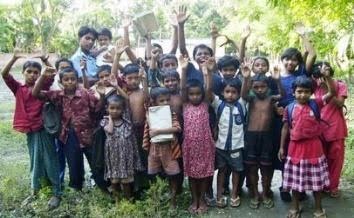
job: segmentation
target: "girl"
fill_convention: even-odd
[[[347,96],[347,85],[343,81],[337,80],[335,82],[335,88],[336,94],[329,103],[325,105],[321,111],[321,118],[328,123],[324,126],[330,126],[323,132],[325,146],[324,146],[329,168],[329,173],[330,185],[327,190],[330,194],[331,197],[339,197],[339,191],[338,189],[341,172],[343,165],[344,160],[345,140],[348,134],[346,123],[343,111],[344,103]],[[316,80],[318,85],[315,91],[315,96],[319,97],[323,95],[323,93],[327,92],[328,88],[324,81],[321,77]],[[318,72],[322,66],[328,67],[330,72],[330,76],[333,76],[334,72],[328,62],[319,62],[313,66],[314,71],[313,75],[316,75],[316,70]]]
[[[53,196],[48,203],[48,207],[51,209],[58,207],[60,203],[61,189],[59,175],[59,163],[58,156],[55,150],[54,142],[54,138],[45,131],[43,127],[42,116],[42,112],[43,102],[32,96],[32,90],[34,85],[41,73],[41,66],[38,62],[30,61],[26,61],[23,67],[22,73],[26,82],[23,84],[18,81],[10,74],[10,70],[15,62],[22,57],[15,50],[14,55],[8,64],[4,68],[2,72],[2,76],[6,84],[11,90],[15,96],[16,102],[13,126],[14,129],[27,135],[27,145],[29,150],[30,162],[31,181],[32,195],[25,200],[24,204],[29,203],[37,194],[41,187],[40,182],[41,178],[48,178],[53,187]],[[44,89],[48,90],[53,81],[53,77],[50,80],[46,80]]]
[[[320,138],[321,132],[322,134],[319,112],[325,101],[332,97],[334,90],[332,81],[327,70],[323,69],[321,72],[325,79],[330,92],[311,101],[310,98],[313,93],[313,82],[310,78],[303,76],[296,78],[293,87],[296,101],[285,108],[281,138],[281,146],[278,155],[279,159],[285,159],[283,182],[282,186],[286,192],[292,190],[293,195],[292,202],[292,206],[288,213],[287,217],[292,218],[300,217],[301,210],[299,204],[300,193],[308,190],[313,192],[315,200],[315,208],[314,217],[327,217],[321,203],[321,191],[329,185],[328,168]],[[289,136],[289,144],[286,159],[285,156],[285,143]]]
[[[211,130],[209,126],[209,121],[208,104],[206,101],[203,85],[197,80],[190,80],[188,84],[186,84],[187,77],[186,79],[187,68],[189,64],[188,58],[180,56],[180,63],[182,71],[181,85],[182,97],[185,104],[183,106],[184,132],[183,134],[184,138],[182,149],[185,175],[189,177],[189,179],[192,195],[192,203],[188,209],[190,213],[196,213],[200,214],[207,212],[207,206],[204,197],[208,187],[210,179],[214,173],[215,148]]]
[[[134,170],[143,170],[139,156],[136,139],[133,131],[131,122],[123,118],[123,114],[126,108],[126,101],[123,97],[116,95],[112,95],[107,99],[108,104],[107,107],[108,115],[101,121],[101,125],[106,133],[105,150],[105,170],[104,177],[106,180],[110,180],[113,193],[117,196],[118,187],[120,183],[125,196],[128,200],[131,196],[131,185],[134,181]]]

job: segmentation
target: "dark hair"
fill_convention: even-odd
[[[58,58],[60,59],[56,60],[55,65],[56,70],[60,69],[59,68],[60,63],[63,62],[69,63],[70,67],[73,68],[73,64],[72,61],[66,58]]]
[[[195,56],[199,48],[200,49],[207,49],[212,57],[213,55],[213,50],[211,48],[204,44],[200,44],[196,46],[195,46],[193,50],[193,58],[195,61]]]
[[[332,77],[334,75],[334,71],[329,62],[323,61],[319,61],[317,62],[313,65],[311,75],[312,75],[316,78],[318,78],[322,76],[321,71],[322,66],[324,65],[329,67],[330,76]]]
[[[196,79],[190,79],[192,80],[188,80],[186,86],[186,90],[188,94],[189,90],[189,89],[194,88],[200,88],[200,89],[202,93],[202,97],[204,98],[205,96],[205,92],[203,84],[198,80]]]
[[[176,61],[178,67],[178,62],[177,57],[173,54],[162,54],[160,58],[159,59],[158,63],[158,67],[161,68],[164,60],[168,59],[172,59]]]
[[[131,63],[126,65],[125,65],[123,69],[123,75],[126,75],[134,73],[139,73],[140,68],[139,65]]]
[[[314,92],[313,81],[312,79],[306,76],[303,75],[301,76],[296,77],[296,78],[292,85],[293,92],[295,92],[295,91],[297,87],[306,88],[310,89],[312,93]]]
[[[228,55],[224,55],[224,56],[220,58],[217,62],[217,66],[220,72],[223,68],[227,67],[232,66],[237,70],[239,68],[240,64],[239,59],[238,61],[235,57]]]
[[[254,64],[256,60],[264,60],[262,61],[266,62],[266,64],[268,68],[268,70],[270,66],[269,61],[266,57],[260,56],[258,56],[253,59],[252,69],[254,66]]]
[[[89,34],[90,32],[94,37],[94,39],[97,39],[97,31],[93,28],[86,26],[81,26],[78,32],[78,37],[81,38],[85,35]]]
[[[223,90],[228,86],[235,88],[238,92],[239,93],[241,92],[241,88],[242,84],[241,80],[238,78],[231,78],[233,79],[225,80],[223,81],[222,86],[222,90]]]
[[[157,98],[162,95],[170,95],[170,90],[165,87],[154,87],[156,88],[152,88],[150,92],[150,98],[154,101],[156,101]]]
[[[281,61],[282,60],[286,58],[289,59],[294,57],[300,62],[298,63],[303,63],[303,60],[301,52],[296,48],[288,48],[282,53],[281,57]]]
[[[164,79],[171,77],[176,78],[178,80],[180,80],[180,77],[178,71],[176,69],[172,69],[167,71],[162,72],[161,77],[162,75],[162,81],[163,83]]]
[[[99,35],[100,37],[101,35],[106,36],[111,40],[112,40],[112,32],[107,28],[104,28],[100,29],[100,30],[97,34],[97,39]]]
[[[70,67],[67,67],[65,68],[60,71],[59,72],[59,76],[60,82],[65,74],[74,72],[75,75],[78,80],[78,73],[75,69]]]
[[[111,66],[109,65],[102,65],[98,67],[96,76],[99,77],[99,74],[102,72],[106,71],[110,73],[111,73]]]
[[[251,78],[251,84],[253,84],[253,82],[263,82],[267,84],[268,87],[269,85],[269,78],[264,74],[257,74]]]
[[[27,68],[31,67],[39,69],[40,72],[42,69],[42,68],[41,64],[35,61],[26,61],[23,65],[22,72],[24,72]]]
[[[111,103],[121,103],[125,109],[126,105],[126,101],[125,98],[121,96],[116,94],[113,94],[109,96],[106,101],[108,106]]]
[[[152,43],[152,45],[151,43],[152,47],[156,47],[162,50],[163,52],[163,49],[161,45],[157,43]]]

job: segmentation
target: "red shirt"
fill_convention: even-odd
[[[32,87],[21,83],[14,79],[12,75],[8,74],[9,75],[3,76],[3,78],[6,84],[14,94],[16,99],[16,102],[13,123],[13,128],[17,131],[24,133],[34,132],[39,130],[43,127],[42,118],[42,112],[43,102],[32,96]],[[48,90],[53,81],[54,80],[46,81],[45,89]]]
[[[331,141],[344,139],[348,134],[347,127],[342,108],[337,106],[330,100],[329,103],[324,106],[321,111],[321,119],[327,122],[323,124],[325,128],[323,135],[326,141]],[[347,98],[348,91],[347,87],[345,83],[341,81],[335,81],[336,96],[339,97]],[[315,96],[318,97],[323,96],[327,91],[319,86],[315,91]]]
[[[62,119],[61,123],[62,127],[59,139],[65,144],[67,141],[69,129],[73,128],[79,141],[81,147],[87,147],[91,145],[93,136],[94,130],[96,126],[96,121],[95,117],[96,113],[100,111],[103,105],[94,95],[93,93],[85,89],[78,87],[73,97],[66,96],[64,93],[64,90],[52,90],[45,92],[46,97],[52,102],[60,108],[62,113]]]

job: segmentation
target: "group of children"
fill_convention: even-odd
[[[45,65],[44,70],[38,62],[28,61],[23,65],[24,84],[17,81],[9,72],[16,60],[21,57],[16,53],[2,71],[3,79],[16,97],[16,106],[14,118],[14,129],[27,134],[27,140],[30,156],[33,197],[40,188],[40,177],[47,177],[53,186],[53,196],[48,203],[50,208],[58,207],[62,193],[61,187],[66,163],[69,169],[69,186],[77,190],[83,189],[84,169],[83,155],[88,159],[94,181],[101,190],[117,195],[121,190],[127,199],[145,188],[146,181],[159,174],[169,180],[171,193],[171,206],[176,208],[176,195],[181,192],[184,176],[188,177],[192,200],[188,211],[193,214],[201,214],[206,212],[214,197],[212,187],[214,173],[217,169],[216,207],[225,207],[228,203],[227,193],[231,174],[232,188],[229,201],[230,206],[237,207],[241,204],[240,192],[245,178],[251,196],[250,207],[256,209],[261,203],[266,209],[274,206],[271,184],[274,169],[282,169],[283,181],[280,189],[282,199],[288,202],[292,190],[292,204],[287,217],[299,217],[301,212],[299,201],[306,191],[313,191],[315,199],[314,217],[327,217],[321,205],[321,191],[327,191],[334,197],[338,196],[339,180],[344,158],[344,142],[347,132],[343,111],[344,102],[347,95],[347,88],[344,82],[332,80],[334,71],[327,62],[315,63],[316,54],[306,35],[299,31],[306,51],[303,56],[296,48],[286,48],[281,57],[283,71],[276,67],[272,70],[266,57],[256,57],[252,60],[244,58],[244,48],[250,30],[244,34],[239,58],[226,55],[215,61],[213,49],[203,44],[194,47],[192,57],[197,65],[192,64],[185,44],[184,25],[188,18],[185,7],[180,7],[175,16],[179,26],[174,26],[174,36],[181,54],[178,60],[175,54],[177,47],[166,55],[158,44],[152,45],[149,36],[145,62],[135,56],[130,49],[128,33],[123,40],[118,40],[115,47],[111,45],[112,35],[109,30],[104,29],[98,33],[89,27],[82,27],[79,31],[80,47],[71,60],[62,58],[52,67],[45,56],[40,57]],[[45,102],[51,102],[60,114],[61,128],[57,135],[50,134],[42,124],[42,108]],[[172,120],[170,128],[152,128],[149,122],[149,107],[169,106]],[[96,168],[98,133],[100,129],[104,131],[104,169]],[[172,140],[156,142],[151,138],[163,134],[173,134]],[[120,66],[120,57],[125,51],[133,63]],[[258,169],[261,174],[262,193],[258,189]],[[97,38],[99,49],[92,48]],[[214,28],[213,41],[218,36]],[[129,24],[123,27],[127,33]],[[100,59],[96,65],[91,62]]]

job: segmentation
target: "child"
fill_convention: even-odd
[[[337,80],[334,83],[336,94],[321,110],[321,117],[325,122],[324,126],[327,127],[323,133],[324,141],[324,147],[329,169],[329,173],[330,185],[327,190],[330,194],[331,197],[339,197],[339,191],[338,189],[341,172],[343,165],[344,159],[345,143],[345,139],[348,134],[345,118],[343,112],[344,103],[347,96],[347,86],[343,81]],[[315,91],[316,98],[323,96],[327,92],[328,88],[322,77],[319,78],[317,78],[317,82],[318,86]],[[313,68],[313,75],[320,75],[320,69],[324,66],[329,68],[330,76],[333,77],[334,72],[329,63],[327,62],[320,62],[315,64]]]
[[[63,90],[42,91],[43,83],[46,78],[52,76],[55,71],[53,68],[47,68],[41,76],[31,92],[36,97],[43,100],[49,100],[60,109],[62,119],[61,126],[61,132],[59,138],[59,143],[62,147],[69,167],[69,177],[70,179],[69,186],[77,190],[82,190],[84,178],[84,166],[83,155],[85,155],[92,170],[92,165],[91,161],[93,155],[91,146],[95,124],[94,114],[102,109],[104,100],[104,88],[102,84],[97,90],[100,94],[100,99],[97,99],[94,95],[78,85],[78,73],[73,68],[65,68],[59,72],[60,82],[63,87]],[[107,185],[103,178],[103,173],[102,175],[98,172],[92,171],[93,177],[100,190],[107,191]]]
[[[309,190],[313,191],[315,202],[315,208],[314,217],[327,217],[321,203],[321,193],[329,184],[328,171],[328,167],[320,138],[322,126],[320,118],[320,109],[328,99],[332,98],[334,90],[333,82],[327,69],[322,68],[321,73],[324,77],[329,88],[328,93],[313,100],[309,99],[313,93],[313,82],[310,78],[303,76],[296,78],[293,86],[294,94],[296,101],[286,107],[284,114],[281,141],[281,146],[278,155],[279,159],[284,159],[285,161],[283,181],[283,188],[287,191],[292,190],[292,205],[287,217],[300,217],[301,210],[299,204],[300,193]],[[288,136],[290,140],[287,153],[285,160],[285,144]]]
[[[270,190],[272,174],[272,161],[274,150],[272,138],[272,129],[273,113],[275,110],[274,103],[280,99],[282,95],[269,95],[269,79],[263,74],[257,74],[250,79],[251,70],[246,64],[242,68],[242,73],[244,80],[242,87],[242,98],[249,103],[249,118],[247,128],[245,135],[245,162],[247,165],[247,180],[249,183],[252,196],[249,207],[256,209],[259,207],[260,198],[258,188],[258,169],[260,168],[262,179],[263,192],[262,197],[264,208],[272,208],[274,203],[270,194]],[[282,93],[279,79],[280,73],[279,71],[275,71],[272,75],[278,86],[278,93]],[[249,96],[249,81],[253,94]]]
[[[96,53],[96,65],[99,67],[103,65],[107,65],[111,66],[112,65],[106,57],[112,55],[110,54],[114,48],[114,47],[111,42],[112,42],[112,34],[110,30],[106,28],[102,28],[97,34],[97,38],[98,44],[99,45],[98,50],[94,53]]]
[[[226,55],[222,57],[217,61],[217,65],[218,69],[222,76],[224,80],[228,80],[236,77],[238,71],[240,66],[240,62],[234,57],[232,56]]]
[[[170,103],[172,111],[176,113],[178,118],[181,118],[182,114],[182,104],[183,106],[182,98],[180,94],[180,85],[179,87],[180,82],[180,78],[179,73],[175,70],[169,70],[165,72],[164,72],[162,76],[162,82],[164,86],[165,87],[169,90],[171,95],[170,98]]]
[[[236,207],[240,206],[241,202],[238,191],[239,186],[240,174],[243,170],[243,158],[242,156],[244,144],[244,130],[246,109],[244,100],[240,98],[241,82],[239,79],[235,78],[224,81],[224,86],[222,94],[223,96],[223,100],[220,99],[211,92],[209,81],[215,64],[214,60],[211,58],[207,60],[206,65],[203,70],[204,74],[206,74],[208,79],[207,88],[207,95],[212,103],[211,103],[217,115],[218,125],[218,137],[216,143],[216,169],[218,169],[217,182],[217,194],[216,205],[219,207],[223,207],[227,206],[227,197],[222,196],[224,184],[225,176],[228,170],[232,172],[232,189],[230,203],[231,207]]]
[[[166,173],[168,177],[170,182],[171,200],[171,207],[174,208],[176,207],[176,199],[177,183],[178,181],[176,176],[180,173],[179,165],[176,159],[181,157],[181,151],[179,142],[176,134],[181,132],[181,128],[176,113],[171,111],[172,121],[172,127],[163,129],[154,129],[150,128],[149,121],[145,123],[143,148],[148,151],[148,175],[155,175],[161,172],[161,168]],[[162,87],[152,88],[150,95],[151,101],[153,106],[162,106],[170,104],[170,91],[166,88]],[[171,141],[156,143],[151,142],[151,138],[161,134],[173,134],[173,138]]]
[[[166,71],[175,70],[176,70],[178,66],[178,62],[176,56],[173,54],[163,54],[158,60],[158,50],[154,49],[156,50],[152,50],[151,54],[151,58],[150,67],[148,72],[149,80],[149,84],[151,87],[155,87],[160,86],[163,81],[162,80],[163,75]]]
[[[118,187],[120,183],[125,196],[128,200],[131,196],[131,184],[134,180],[134,174],[135,170],[142,170],[142,167],[137,146],[136,140],[131,122],[128,120],[123,118],[123,114],[126,109],[126,101],[123,97],[114,94],[107,98],[107,109],[108,115],[101,121],[101,125],[104,129],[106,136],[104,153],[105,159],[105,171],[104,176],[106,180],[110,180],[113,191],[113,194],[117,195]]]
[[[56,69],[58,72],[67,67],[69,67],[73,68],[73,64],[69,59],[65,58],[58,58],[60,59],[56,60],[55,65],[54,65]],[[58,74],[56,75],[55,75],[53,84],[50,89],[53,90],[61,90],[62,88],[59,81],[59,74]]]
[[[192,194],[192,203],[188,209],[190,213],[194,214],[195,213],[201,214],[206,212],[208,208],[204,199],[204,196],[209,186],[209,183],[214,173],[215,148],[211,129],[209,125],[209,121],[208,104],[205,97],[204,88],[201,82],[197,80],[190,80],[187,85],[187,75],[188,59],[181,56],[180,59],[182,71],[181,85],[182,97],[184,102],[183,109],[184,128],[183,137],[184,138],[182,147],[184,166],[184,174],[189,177],[190,186]]]
[[[112,94],[114,93],[115,89],[112,85],[111,83],[113,82],[117,83],[116,82],[112,80],[116,80],[114,76],[112,76],[111,71],[111,66],[107,65],[101,65],[98,69],[97,71],[98,83],[100,83],[104,85],[105,89],[105,96],[106,98]],[[90,88],[95,94],[96,98],[99,98],[99,94],[97,91],[97,84],[96,84]]]
[[[16,103],[13,124],[13,128],[17,131],[27,134],[27,145],[29,150],[31,179],[32,196],[28,197],[24,202],[26,204],[36,196],[41,187],[40,182],[41,178],[48,178],[53,187],[53,195],[48,203],[48,207],[51,209],[58,207],[60,203],[60,198],[62,193],[59,175],[59,164],[58,155],[55,149],[53,137],[47,133],[43,127],[42,116],[42,111],[43,103],[34,97],[32,95],[32,90],[34,85],[41,73],[41,66],[38,62],[30,61],[26,61],[23,66],[22,73],[26,82],[23,84],[14,79],[10,72],[13,65],[21,56],[15,51],[12,58],[2,71],[2,76],[6,84],[14,94],[16,99]],[[49,80],[44,81],[44,89],[48,90],[53,80],[52,76]]]

